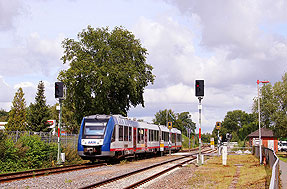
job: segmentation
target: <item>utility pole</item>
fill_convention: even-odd
[[[185,127],[187,132],[187,136],[189,140],[188,147],[190,152],[190,145],[191,143],[190,138],[191,128],[190,128],[187,126]]]
[[[260,160],[260,164],[262,164],[262,148],[261,133],[261,125],[260,121],[261,123],[260,118],[260,89],[259,84],[262,83],[269,83],[269,81],[261,81],[257,80],[257,84],[258,96],[258,113],[259,129],[259,146]]]

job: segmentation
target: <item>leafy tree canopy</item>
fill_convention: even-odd
[[[241,140],[242,141],[246,139],[247,135],[254,131],[258,129],[258,126],[256,120],[256,115],[254,114],[249,114],[241,110],[236,110],[232,111],[228,111],[222,123],[222,127],[221,127],[219,132],[222,137],[224,142],[226,139],[226,134],[228,133],[232,134],[232,141],[237,141]],[[213,130],[213,136],[217,136],[217,132],[216,125]]]
[[[24,93],[21,87],[20,87],[15,94],[12,104],[12,107],[10,112],[9,113],[9,117],[8,122],[5,126],[5,129],[9,131],[24,131],[27,129],[26,114],[26,104],[24,96]]]
[[[144,89],[149,83],[153,83],[155,77],[152,73],[152,66],[146,63],[147,50],[141,46],[140,41],[130,32],[122,27],[116,27],[111,31],[107,28],[99,28],[95,29],[89,26],[78,34],[78,41],[71,39],[66,39],[63,41],[64,55],[62,58],[64,64],[69,62],[70,68],[67,70],[62,70],[59,75],[59,80],[63,81],[67,88],[67,97],[65,101],[66,106],[75,113],[77,121],[79,124],[83,116],[97,113],[104,114],[119,114],[126,115],[131,106],[135,106],[140,104],[144,107],[144,101],[143,97]]]

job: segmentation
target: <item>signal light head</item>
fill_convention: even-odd
[[[195,83],[195,96],[200,97],[204,96],[204,80],[196,80]]]
[[[64,97],[64,90],[63,92],[64,83],[62,82],[55,82],[55,98],[60,98]]]

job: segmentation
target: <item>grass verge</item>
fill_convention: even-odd
[[[271,174],[271,169],[267,166],[259,165],[259,160],[255,156],[251,155],[228,155],[227,164],[226,166],[223,166],[221,157],[214,157],[207,161],[205,165],[198,167],[194,174],[188,183],[192,188],[228,188],[232,184],[236,186],[236,188],[264,188],[269,187],[269,182]]]
[[[287,152],[279,152],[276,154],[280,160],[286,162],[287,164]]]

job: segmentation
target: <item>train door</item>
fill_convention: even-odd
[[[145,133],[144,131],[144,138],[145,136],[144,141],[145,145],[145,149],[147,152],[147,129],[144,129]]]
[[[137,129],[135,128],[133,128],[133,147],[134,153],[136,150],[136,139]]]

